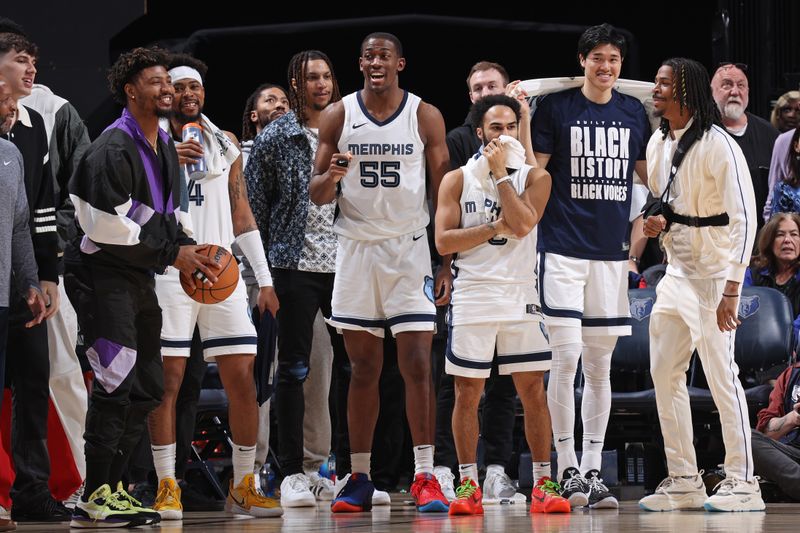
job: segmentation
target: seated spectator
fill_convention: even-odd
[[[795,362],[780,375],[771,394],[768,407],[759,411],[756,429],[752,431],[752,447],[755,472],[765,479],[775,482],[786,495],[795,500],[800,500],[800,433],[800,368],[800,362]]]
[[[765,208],[765,219],[774,214],[782,212],[793,213],[800,212],[800,127],[791,134],[791,139],[785,149],[780,141],[790,133],[786,133],[779,137],[774,147],[771,166],[775,167],[771,171],[769,180],[771,189],[771,193]]]
[[[800,216],[796,213],[778,213],[770,219],[761,231],[758,238],[758,248],[745,275],[744,286],[763,286],[777,289],[788,297],[792,305],[794,318],[794,334],[796,339],[800,328],[800,278],[800,262],[797,258],[800,254]]]
[[[785,93],[779,97],[771,113],[770,120],[771,124],[782,133],[797,128],[800,123],[800,91],[794,90]]]

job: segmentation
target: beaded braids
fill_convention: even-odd
[[[714,124],[721,125],[721,119],[720,112],[713,98],[710,86],[710,79],[706,70],[700,63],[691,59],[679,58],[666,59],[661,65],[671,67],[673,72],[673,100],[680,103],[681,111],[685,109],[691,112],[694,120],[691,128],[699,128],[700,133],[706,131]],[[663,118],[659,127],[665,139],[669,133],[670,129],[669,121]]]
[[[306,65],[309,61],[316,60],[324,60],[331,72],[332,88],[331,103],[341,100],[339,87],[331,61],[325,53],[317,50],[305,50],[294,55],[289,62],[288,71],[288,87],[289,91],[288,95],[291,108],[294,112],[300,125],[305,125],[307,120],[305,114],[306,102]],[[295,80],[294,85],[292,80]]]

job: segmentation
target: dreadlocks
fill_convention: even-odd
[[[257,133],[256,124],[250,119],[251,112],[255,110],[258,99],[263,91],[273,88],[281,89],[286,95],[286,91],[281,86],[270,83],[263,83],[253,91],[246,101],[242,122],[242,135],[240,140],[243,142],[245,141],[254,139]]]
[[[309,61],[316,60],[324,60],[331,72],[332,90],[331,103],[339,101],[341,97],[337,80],[335,76],[332,64],[327,55],[320,51],[316,50],[305,50],[294,55],[289,62],[288,73],[288,79],[289,97],[290,105],[301,125],[305,125],[307,120],[305,115],[306,101],[306,66]]]
[[[682,112],[685,108],[692,113],[693,119],[692,128],[698,128],[701,133],[708,130],[713,124],[721,125],[720,113],[711,93],[709,76],[706,70],[699,62],[685,58],[672,58],[664,61],[661,65],[672,67],[673,77],[673,100],[679,102]],[[669,121],[663,118],[659,127],[665,139],[669,133],[670,129]]]

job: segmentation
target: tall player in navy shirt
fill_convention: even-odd
[[[552,195],[539,226],[539,272],[540,296],[553,355],[548,397],[563,493],[573,506],[618,507],[617,502],[600,480],[601,456],[610,408],[610,360],[618,336],[631,334],[627,293],[627,264],[629,245],[628,219],[633,171],[646,181],[645,149],[651,131],[644,108],[637,99],[620,93],[613,88],[618,78],[627,47],[624,36],[607,23],[587,29],[578,41],[578,59],[586,77],[582,87],[548,95],[542,102],[533,119],[533,147],[537,162],[552,175]],[[585,383],[582,408],[583,430],[583,455],[580,465],[576,459],[574,439],[574,376],[582,353]]]

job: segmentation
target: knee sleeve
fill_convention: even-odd
[[[309,372],[309,366],[304,362],[298,361],[286,364],[279,364],[278,375],[278,380],[281,385],[302,385],[307,379]]]

